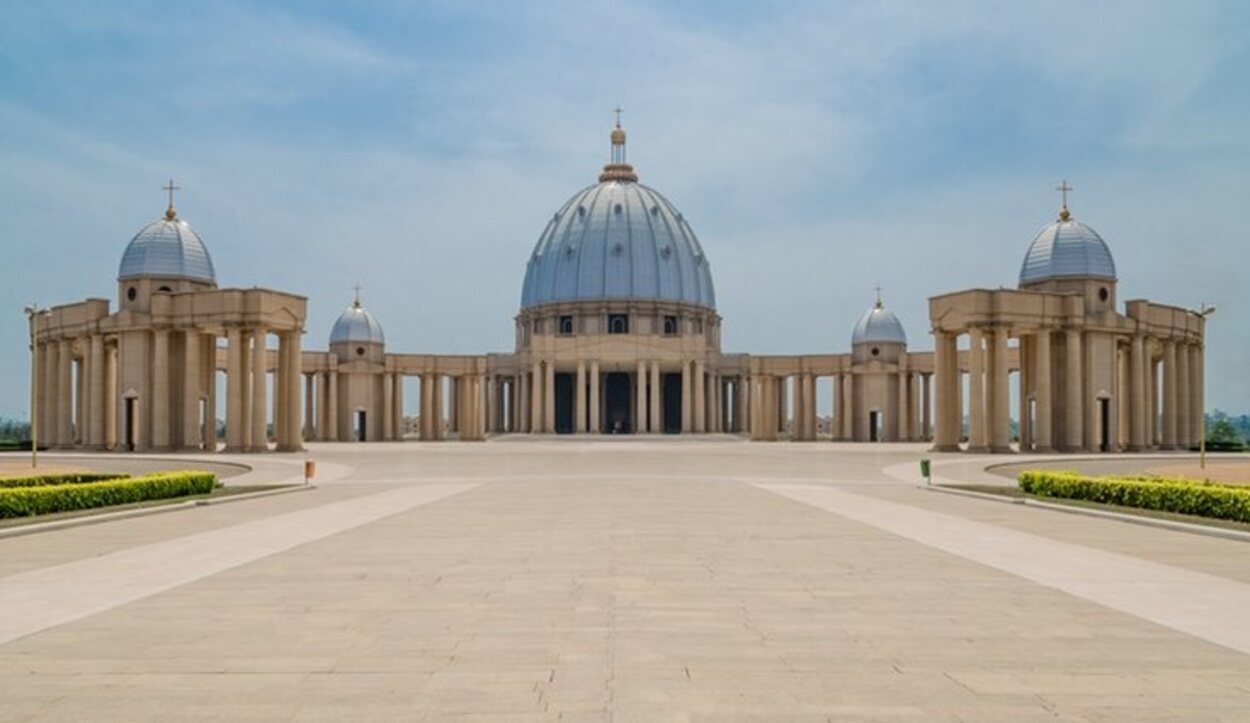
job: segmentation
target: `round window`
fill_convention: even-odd
[[[875,347],[873,347],[870,352],[872,356],[877,357],[875,356],[879,356],[880,352],[879,348]]]
[[[137,289],[134,287],[129,287],[126,293],[128,300],[133,301],[137,298]]]
[[[361,346],[356,348],[356,352],[358,356],[363,356],[365,353],[365,348]]]
[[[1105,287],[1099,288],[1099,299],[1104,302],[1108,300],[1109,296],[1109,290]]]

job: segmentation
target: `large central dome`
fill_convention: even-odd
[[[522,308],[557,302],[596,300],[634,300],[683,302],[715,309],[715,297],[709,263],[695,235],[681,213],[659,192],[638,182],[632,167],[625,162],[625,131],[618,126],[612,131],[612,162],[606,166],[597,183],[578,192],[557,211],[538,240],[527,266],[521,301]]]

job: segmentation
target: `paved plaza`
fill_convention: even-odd
[[[1250,543],[917,489],[921,445],[762,444],[710,437],[663,440],[497,439],[487,443],[311,445],[307,455],[213,456],[214,461],[242,460],[255,468],[226,482],[241,485],[295,481],[305,457],[318,460],[318,485],[310,490],[0,539],[0,720],[799,721],[1247,721],[1250,712]],[[978,483],[991,459],[937,455],[936,474]],[[64,456],[48,463],[91,466],[91,459]]]

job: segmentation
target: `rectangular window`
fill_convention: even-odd
[[[627,334],[629,331],[628,314],[610,314],[608,317],[608,334]]]
[[[677,316],[665,316],[663,320],[663,334],[666,336],[677,336],[679,333],[679,324]]]
[[[572,336],[574,333],[574,323],[573,316],[569,315],[564,315],[559,318],[559,334],[563,336]]]

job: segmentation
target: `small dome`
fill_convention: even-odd
[[[885,308],[879,299],[873,306],[862,315],[855,326],[852,339],[852,345],[868,343],[891,343],[906,344],[906,338],[903,326],[895,314]]]
[[[142,278],[175,278],[216,284],[215,273],[212,261],[207,249],[195,231],[184,221],[169,213],[165,217],[149,223],[134,236],[125,250],[119,268],[118,280]]]
[[[333,326],[330,338],[330,344],[345,343],[373,343],[385,345],[385,338],[381,325],[372,314],[364,309],[358,298],[340,315]]]
[[[1019,276],[1019,285],[1024,285],[1056,279],[1087,278],[1117,280],[1113,258],[1105,242],[1092,228],[1078,221],[1073,220],[1065,213],[1060,219],[1044,227],[1033,240],[1024,259]]]

